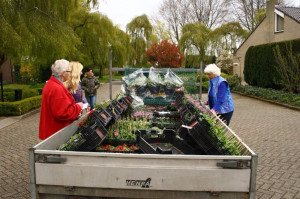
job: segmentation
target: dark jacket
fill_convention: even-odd
[[[97,90],[100,86],[100,84],[98,80],[95,76],[86,76],[82,79],[81,83],[82,89],[83,90],[85,91],[85,95],[88,96],[93,96],[97,95]]]

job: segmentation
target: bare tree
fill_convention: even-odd
[[[230,0],[164,0],[164,1],[159,10],[159,13],[166,23],[168,27],[170,32],[172,32],[174,36],[176,41],[178,42],[181,36],[181,32],[182,28],[185,24],[190,23],[199,22],[210,28],[216,27],[218,25],[223,22],[227,15],[228,10],[227,8],[229,4]]]
[[[238,21],[242,26],[243,27],[250,31],[253,31],[256,26],[261,22],[254,19],[260,11],[261,10],[266,8],[266,0],[232,0],[232,4],[231,2],[232,7],[231,9],[234,20]],[[293,3],[289,0],[279,0],[279,5],[284,6],[293,6]]]
[[[199,22],[206,25],[209,28],[213,28],[225,21],[228,13],[228,8],[230,1],[231,0],[189,0],[190,6],[190,12],[189,12],[191,20],[194,22],[198,21]]]
[[[184,24],[188,23],[189,20],[188,9],[188,0],[164,0],[164,1],[159,10],[159,13],[166,23],[169,31],[174,33],[170,35],[172,40],[176,40],[177,44],[179,40],[181,35],[181,30],[184,25]],[[172,37],[173,34],[175,38]]]
[[[232,0],[232,7],[233,13],[232,13],[235,20],[236,20],[245,28],[250,31],[252,31],[255,27],[257,24],[254,23],[254,19],[256,15],[259,11],[259,9],[265,8],[265,0]]]

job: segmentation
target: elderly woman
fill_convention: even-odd
[[[203,103],[208,104],[212,112],[216,114],[228,125],[229,125],[234,110],[234,106],[229,86],[228,82],[222,77],[220,76],[221,74],[221,70],[214,64],[208,64],[204,70],[204,71],[208,76],[210,80],[209,82],[208,95],[208,101]]]
[[[56,61],[51,67],[52,75],[45,85],[43,89],[42,98],[42,102],[40,114],[39,138],[43,140],[47,138],[52,135],[59,130],[68,125],[81,116],[82,105],[83,106],[82,102],[76,103],[71,93],[66,88],[62,83],[69,79],[70,74],[70,70],[69,61],[62,59]]]

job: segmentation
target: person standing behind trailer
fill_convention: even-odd
[[[81,102],[84,104],[88,102],[83,98],[83,93],[81,84],[80,77],[82,74],[83,65],[82,64],[78,62],[73,61],[71,62],[70,63],[70,71],[71,69],[70,77],[64,84],[66,87],[72,94],[74,98],[76,103]]]
[[[208,76],[210,80],[209,82],[208,95],[208,101],[203,103],[209,106],[212,112],[216,114],[228,125],[230,124],[230,121],[233,114],[234,109],[234,105],[230,90],[230,88],[228,82],[224,78],[220,76],[221,74],[221,70],[214,64],[208,64],[204,70],[204,71]]]
[[[52,75],[45,85],[43,89],[42,96],[42,102],[40,114],[39,133],[39,138],[43,140],[47,138],[74,121],[81,116],[81,113],[83,104],[82,102],[76,103],[71,93],[66,88],[62,83],[68,80],[71,72],[69,64],[69,61],[62,59],[56,61],[51,67]]]
[[[100,86],[100,84],[97,78],[98,77],[95,77],[92,71],[92,68],[88,68],[87,72],[86,72],[84,77],[82,80],[82,88],[85,92],[85,96],[87,100],[91,107],[91,109],[94,109],[94,105],[96,101],[97,95],[97,90]]]

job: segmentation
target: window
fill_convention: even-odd
[[[284,30],[284,14],[281,12],[277,10],[275,10],[275,32],[283,32]]]

